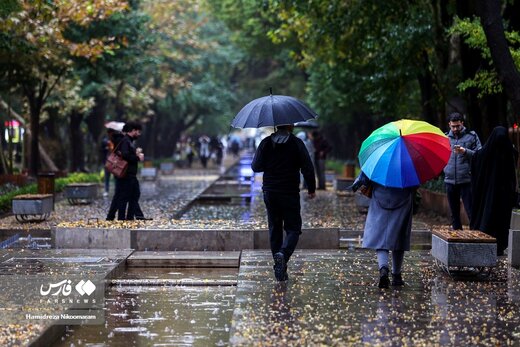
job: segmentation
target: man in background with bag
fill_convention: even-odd
[[[136,176],[138,167],[138,162],[144,160],[144,154],[135,148],[133,141],[140,137],[142,129],[141,123],[133,122],[127,122],[123,128],[124,137],[116,145],[115,152],[121,156],[128,164],[125,175],[116,179],[115,192],[110,209],[107,216],[107,220],[114,220],[116,209],[118,212],[118,220],[133,220],[137,215],[142,214],[138,202],[140,195],[140,187]]]

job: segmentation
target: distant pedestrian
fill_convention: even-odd
[[[312,140],[309,136],[306,131],[301,131],[296,134],[296,138],[297,137],[302,140],[310,156],[313,167],[313,172],[315,169],[315,161],[314,163],[315,155],[315,150],[314,145]],[[307,187],[304,177],[303,179],[303,188],[306,189]]]
[[[467,216],[470,221],[472,216],[471,167],[470,161],[474,153],[481,148],[481,143],[478,136],[474,131],[470,131],[464,127],[464,118],[462,114],[455,112],[449,115],[449,123],[450,131],[446,133],[451,143],[452,152],[448,163],[444,169],[446,192],[451,213],[452,225],[452,230],[462,230],[462,224],[460,214],[460,200],[462,199]]]
[[[275,278],[279,281],[288,280],[287,265],[297,245],[301,233],[302,221],[300,211],[300,199],[299,188],[301,171],[307,183],[308,197],[311,199],[315,197],[315,178],[310,157],[302,141],[292,134],[293,125],[278,125],[276,132],[262,141],[257,149],[251,166],[254,172],[263,172],[263,191],[264,201],[267,211],[271,251],[274,259],[274,270]],[[284,239],[284,229],[287,235]]]
[[[378,288],[388,288],[390,284],[389,273],[389,254],[392,250],[392,280],[391,284],[394,286],[403,286],[404,284],[401,271],[404,258],[404,252],[410,250],[410,245],[413,208],[413,197],[417,187],[405,188],[401,188],[385,187],[369,180],[362,171],[360,176],[353,185],[352,188],[355,192],[360,186],[364,185],[365,187],[372,186],[372,193],[364,230],[362,247],[376,250],[379,272]]]
[[[107,135],[103,137],[101,145],[101,152],[102,162],[104,169],[104,188],[103,197],[107,197],[109,193],[110,187],[110,182],[111,174],[105,166],[106,161],[109,155],[113,151],[114,147],[112,140],[112,136],[115,131],[112,129],[107,129]]]
[[[207,168],[207,164],[208,160],[209,159],[211,154],[210,149],[210,139],[206,136],[204,135],[199,138],[199,158],[201,162],[203,168]]]
[[[322,135],[319,131],[316,130],[312,132],[312,138],[315,151],[315,158],[314,163],[318,180],[318,190],[325,190],[326,188],[325,166],[328,153],[332,150],[332,148],[329,143]]]
[[[473,230],[479,230],[497,238],[497,254],[502,256],[508,245],[508,236],[512,211],[516,203],[516,195],[517,185],[516,168],[518,157],[518,152],[513,146],[508,136],[508,132],[505,127],[499,126],[494,128],[489,138],[481,149],[475,152],[472,161],[472,213],[469,227]]]
[[[118,213],[118,220],[125,220],[142,219],[146,219],[143,215],[138,202],[140,195],[140,190],[139,183],[136,176],[138,167],[138,162],[144,160],[144,154],[134,147],[133,141],[137,139],[141,135],[142,127],[139,123],[133,122],[127,122],[123,128],[124,135],[117,145],[116,150],[120,152],[122,158],[128,162],[128,166],[125,176],[121,178],[116,178],[116,188],[111,207],[107,215],[107,220],[114,220],[116,209]]]

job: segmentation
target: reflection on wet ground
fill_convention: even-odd
[[[97,280],[116,275],[119,265],[132,251],[126,250],[15,250],[0,250],[0,346],[24,346],[53,324],[53,320],[27,320],[25,314],[61,314],[70,306],[67,302],[63,304],[48,304],[40,302],[42,297],[39,293],[40,284],[56,283],[65,279],[72,279],[76,278]]]
[[[113,286],[108,292],[106,302],[106,324],[102,326],[90,326],[72,327],[56,346],[66,347],[83,345],[108,346],[223,346],[228,345],[230,324],[234,306],[236,287],[232,286],[203,287],[197,286]],[[128,271],[123,277],[129,279],[178,278],[207,279],[205,278],[222,279],[236,278],[236,269],[159,269],[139,268]]]
[[[510,270],[503,258],[491,279],[487,281],[456,281],[436,268],[428,252],[414,251],[406,253],[403,275],[407,285],[402,288],[378,289],[376,257],[372,252],[360,250],[342,251],[297,251],[289,264],[289,282],[279,283],[273,279],[271,254],[264,251],[243,251],[231,336],[231,343],[237,345],[274,345],[278,346],[295,345],[332,345],[336,346],[370,344],[395,346],[406,345],[520,345],[520,278],[518,270]]]

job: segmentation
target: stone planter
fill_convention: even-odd
[[[518,229],[512,229],[509,231],[508,250],[508,259],[511,266],[516,267],[520,267],[520,230]]]
[[[174,163],[172,162],[162,162],[160,165],[160,170],[161,174],[168,175],[169,175],[173,174],[174,170]]]
[[[440,231],[434,230],[432,234],[432,256],[445,266],[448,270],[451,267],[492,267],[496,266],[497,260],[497,249],[496,240],[488,235],[481,232],[473,230],[457,231]]]
[[[140,174],[140,175],[143,180],[155,180],[157,177],[157,168],[151,167],[145,167],[141,169]]]
[[[451,213],[448,202],[446,194],[432,191],[424,189],[419,189],[421,196],[421,205],[424,209],[433,211],[439,215],[444,216],[451,219]],[[469,221],[461,201],[460,209],[460,213],[461,219],[462,224],[468,225]]]
[[[71,205],[82,204],[90,204],[98,195],[98,185],[95,183],[73,183],[66,186],[64,190],[65,196],[68,201]]]
[[[354,178],[346,177],[337,177],[335,178],[333,186],[334,186],[334,190],[338,191],[342,191],[346,190],[346,188],[353,184],[354,180]]]
[[[12,212],[17,220],[17,221],[21,222],[34,221],[39,222],[48,218],[53,208],[53,194],[26,194],[24,195],[17,195],[12,200]]]

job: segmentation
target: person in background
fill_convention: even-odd
[[[450,140],[452,152],[447,165],[444,169],[446,192],[451,213],[452,225],[452,230],[462,230],[462,224],[460,214],[460,200],[462,199],[466,213],[471,221],[472,214],[471,179],[471,167],[470,162],[474,153],[481,148],[481,143],[476,133],[464,127],[464,118],[462,114],[455,112],[448,115],[450,131],[446,134]]]
[[[115,130],[110,128],[107,131],[107,135],[103,137],[101,145],[101,156],[103,159],[103,167],[105,164],[107,159],[109,155],[113,150],[114,146],[112,138],[114,135]],[[107,197],[109,193],[111,173],[104,167],[104,188],[103,197]]]
[[[207,164],[208,160],[209,159],[211,154],[210,149],[210,139],[205,135],[204,135],[199,138],[199,157],[203,168],[207,168]]]
[[[302,140],[310,156],[313,167],[313,171],[314,171],[315,165],[314,158],[315,160],[315,151],[313,142],[309,136],[305,131],[301,131],[296,134],[296,138],[297,137]],[[307,185],[305,180],[302,175],[303,184],[303,188],[306,189]]]
[[[470,226],[471,230],[479,230],[497,238],[497,255],[503,255],[508,245],[508,237],[512,210],[516,203],[517,180],[516,171],[518,152],[513,146],[509,138],[507,128],[498,125],[493,130],[490,136],[482,148],[476,151],[473,157],[471,165],[472,211]]]
[[[294,125],[278,125],[276,132],[262,140],[254,156],[251,167],[254,172],[263,172],[263,196],[267,212],[271,252],[274,260],[274,274],[277,281],[284,281],[288,279],[287,264],[297,245],[302,226],[302,220],[300,212],[300,170],[307,183],[308,197],[311,199],[315,197],[315,178],[311,160],[303,142],[291,133]],[[287,235],[284,239],[284,229]]]
[[[312,132],[312,138],[315,151],[315,158],[314,163],[318,180],[318,190],[326,190],[325,166],[326,160],[328,154],[332,149],[332,148],[326,139],[322,135],[319,131],[316,130]]]
[[[120,152],[123,159],[128,162],[128,166],[125,177],[120,178],[116,178],[115,193],[106,220],[114,220],[116,211],[118,212],[118,220],[131,220],[135,219],[142,220],[148,220],[144,216],[139,205],[140,190],[139,183],[137,179],[137,172],[138,162],[144,160],[144,155],[140,149],[136,149],[133,142],[141,135],[142,127],[139,123],[133,122],[127,122],[123,128],[124,135],[116,146],[116,150]]]

